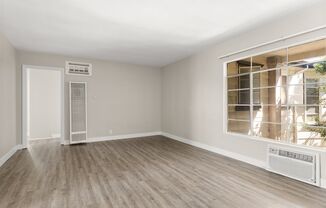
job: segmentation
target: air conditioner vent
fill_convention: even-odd
[[[92,74],[92,64],[88,63],[84,63],[76,62],[66,61],[66,74],[71,75],[91,76]]]
[[[273,154],[278,155],[282,157],[291,158],[297,160],[306,161],[304,162],[313,163],[314,161],[314,157],[310,155],[305,154],[281,149],[277,149],[270,147],[270,154]]]
[[[303,151],[291,148],[287,148],[280,146],[273,146],[269,145],[267,153],[267,169],[273,172],[281,174],[304,182],[319,186],[320,184],[320,172],[319,153],[310,151]]]

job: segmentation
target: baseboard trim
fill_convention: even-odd
[[[21,144],[20,144],[18,145],[17,146],[17,150],[19,150],[27,148],[28,147]]]
[[[15,154],[17,150],[18,150],[22,149],[22,145],[17,145],[15,146],[3,156],[0,158],[0,167]]]
[[[63,142],[61,142],[61,145],[70,145],[70,144],[69,140],[63,140]]]
[[[227,157],[241,161],[264,169],[266,168],[266,166],[265,162],[248,157],[240,154],[225,150],[215,147],[208,145],[195,141],[183,138],[169,133],[163,132],[162,135],[168,138],[182,142],[199,148],[204,149],[208,151],[216,153]]]
[[[43,138],[28,138],[28,141],[34,141],[43,140],[56,139],[56,137],[45,137]]]
[[[321,178],[320,183],[321,181],[320,187],[324,188],[325,190],[326,188],[326,179]]]
[[[141,133],[129,134],[119,135],[109,136],[97,137],[87,138],[86,142],[85,143],[101,142],[106,141],[111,141],[115,140],[128,139],[142,137],[155,136],[162,135],[162,132],[149,132],[145,133]],[[70,141],[68,140],[64,140],[64,144],[63,142],[62,145],[69,145],[70,143]]]
[[[59,133],[55,133],[50,136],[53,138],[61,138],[61,134]]]
[[[146,133],[140,133],[132,134],[118,135],[110,136],[98,137],[88,138],[86,142],[89,143],[95,142],[108,141],[116,140],[127,139],[142,137],[154,136],[161,135],[162,135],[162,132],[150,132]]]

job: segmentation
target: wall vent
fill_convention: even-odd
[[[70,110],[70,144],[81,143],[86,142],[87,138],[87,83],[85,82],[70,82],[69,84]]]
[[[88,63],[84,63],[76,62],[66,61],[66,74],[71,75],[91,76],[92,74],[92,64]]]
[[[302,181],[313,185],[320,186],[320,171],[319,154],[315,152],[309,151],[301,151],[296,149],[281,147],[283,146],[275,146],[269,145],[267,153],[267,170],[276,173]]]

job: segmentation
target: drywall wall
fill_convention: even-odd
[[[265,163],[266,159],[266,150],[269,143],[265,141],[253,140],[243,136],[230,135],[225,133],[224,118],[224,85],[223,63],[232,60],[269,50],[305,41],[322,36],[326,36],[326,29],[293,38],[246,52],[222,59],[217,58],[223,55],[259,44],[267,41],[271,41],[285,36],[298,33],[309,29],[326,25],[326,3],[325,1],[317,5],[312,5],[312,7],[280,18],[258,28],[230,38],[216,45],[188,58],[162,68],[162,131],[170,134],[231,152],[242,155],[245,158],[250,158],[258,163]],[[322,154],[322,176],[325,181],[326,178],[326,159],[325,154]]]
[[[28,73],[27,77],[29,78],[28,84],[29,83],[28,91],[29,97],[29,114],[28,137],[31,139],[40,139],[49,138],[60,135],[61,130],[60,126],[61,122],[61,72],[54,70],[48,70],[36,69],[30,68],[32,69],[28,69]]]
[[[88,138],[104,137],[109,136],[153,132],[161,131],[161,71],[157,68],[104,61],[68,57],[57,55],[39,53],[22,51],[17,51],[17,80],[21,80],[21,68],[22,64],[31,65],[55,67],[65,68],[65,61],[73,61],[84,62],[93,64],[93,75],[89,77],[65,75],[65,139],[69,140],[69,128],[68,85],[69,81],[86,81],[88,84]],[[22,90],[18,90],[17,95],[20,98]],[[16,86],[21,89],[21,82]],[[18,109],[19,116],[22,110]],[[21,104],[21,99],[17,102]],[[22,132],[18,132],[20,136]]]
[[[15,50],[5,37],[0,33],[0,159],[13,148],[16,146],[16,71]]]

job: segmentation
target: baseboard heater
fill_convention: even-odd
[[[310,151],[297,150],[297,149],[280,146],[269,145],[267,153],[267,170],[276,173],[304,182],[317,186],[320,186],[320,157],[319,153],[314,152]]]

